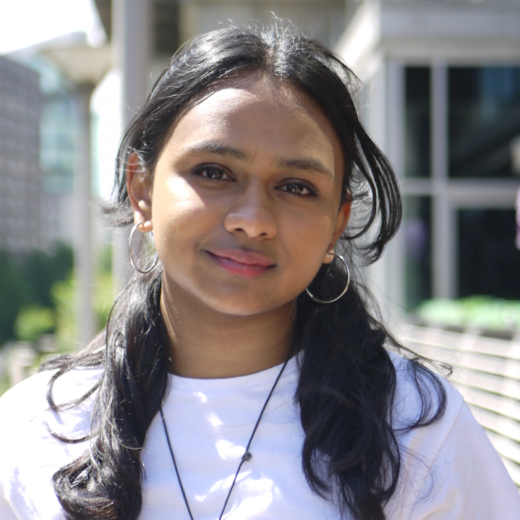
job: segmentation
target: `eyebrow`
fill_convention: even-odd
[[[334,176],[332,172],[320,161],[316,159],[307,158],[305,159],[293,159],[281,160],[278,164],[280,168],[287,169],[313,171],[325,176],[329,177],[334,181]]]
[[[245,161],[249,159],[247,155],[241,151],[221,144],[221,143],[210,141],[204,141],[206,142],[199,143],[183,148],[183,151],[187,152],[198,153],[209,153],[222,156],[235,158],[236,159]]]
[[[182,151],[194,153],[209,153],[225,157],[229,157],[244,161],[249,161],[250,157],[245,153],[239,150],[214,141],[207,141],[184,147]],[[328,177],[334,181],[334,174],[319,160],[311,158],[303,158],[299,159],[281,159],[277,166],[282,169],[296,170],[313,171],[317,173]]]

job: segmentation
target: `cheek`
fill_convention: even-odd
[[[283,229],[292,266],[307,280],[312,280],[322,264],[333,234],[335,221],[332,220],[331,216],[320,212],[310,212],[303,217],[301,214],[298,218],[292,219],[287,221],[287,225]]]
[[[185,243],[190,237],[196,238],[197,231],[207,213],[207,207],[197,194],[188,184],[177,178],[154,189],[152,200],[152,220],[156,247],[163,264],[167,261],[170,253],[175,254],[179,251],[171,251],[177,247],[186,247]]]

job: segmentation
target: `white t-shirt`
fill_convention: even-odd
[[[403,460],[398,490],[385,509],[386,517],[393,520],[455,520],[520,520],[520,496],[484,432],[474,419],[457,391],[448,383],[444,383],[449,397],[447,409],[442,420],[399,436]],[[188,500],[195,520],[214,520],[218,518],[241,457],[263,404],[281,367],[276,367],[252,375],[227,379],[203,380],[170,376],[170,384],[163,407],[172,445]],[[44,391],[51,373],[45,372],[30,378],[8,392],[0,400],[0,520],[28,519],[64,520],[50,480],[55,471],[81,454],[88,444],[65,444],[53,438],[47,429],[76,438],[88,430],[91,401],[58,415],[48,409]],[[298,377],[297,361],[291,359],[270,401],[251,446],[252,459],[244,464],[228,504],[224,519],[339,520],[339,514],[335,507],[311,492],[301,469],[301,448],[304,437],[294,396]],[[141,456],[144,469],[142,520],[189,519],[174,470],[160,416],[156,415],[149,429]],[[418,416],[418,396],[402,358],[391,354],[397,369],[396,422]],[[55,386],[56,402],[65,402],[84,393],[100,376],[100,369],[73,370],[58,380]]]

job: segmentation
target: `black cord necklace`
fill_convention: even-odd
[[[251,459],[250,447],[263,415],[286,366],[291,356],[289,355],[282,367],[270,391],[258,417],[248,442],[244,453],[239,464],[219,517],[219,520],[222,520],[226,508],[237,479],[243,464]],[[177,477],[180,488],[189,516],[191,520],[194,520],[178,469],[174,455],[164,415],[161,405],[159,410],[161,415],[163,425],[166,438],[170,453]]]

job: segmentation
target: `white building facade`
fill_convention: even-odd
[[[350,6],[345,30],[335,49],[366,83],[363,101],[365,121],[371,134],[389,157],[399,177],[405,204],[403,226],[381,261],[369,268],[370,287],[384,300],[383,311],[389,318],[400,319],[422,301],[431,298],[454,298],[477,294],[520,300],[520,252],[515,247],[515,198],[520,182],[517,154],[520,131],[520,3],[515,0],[487,0],[482,2],[423,0],[367,0]]]

